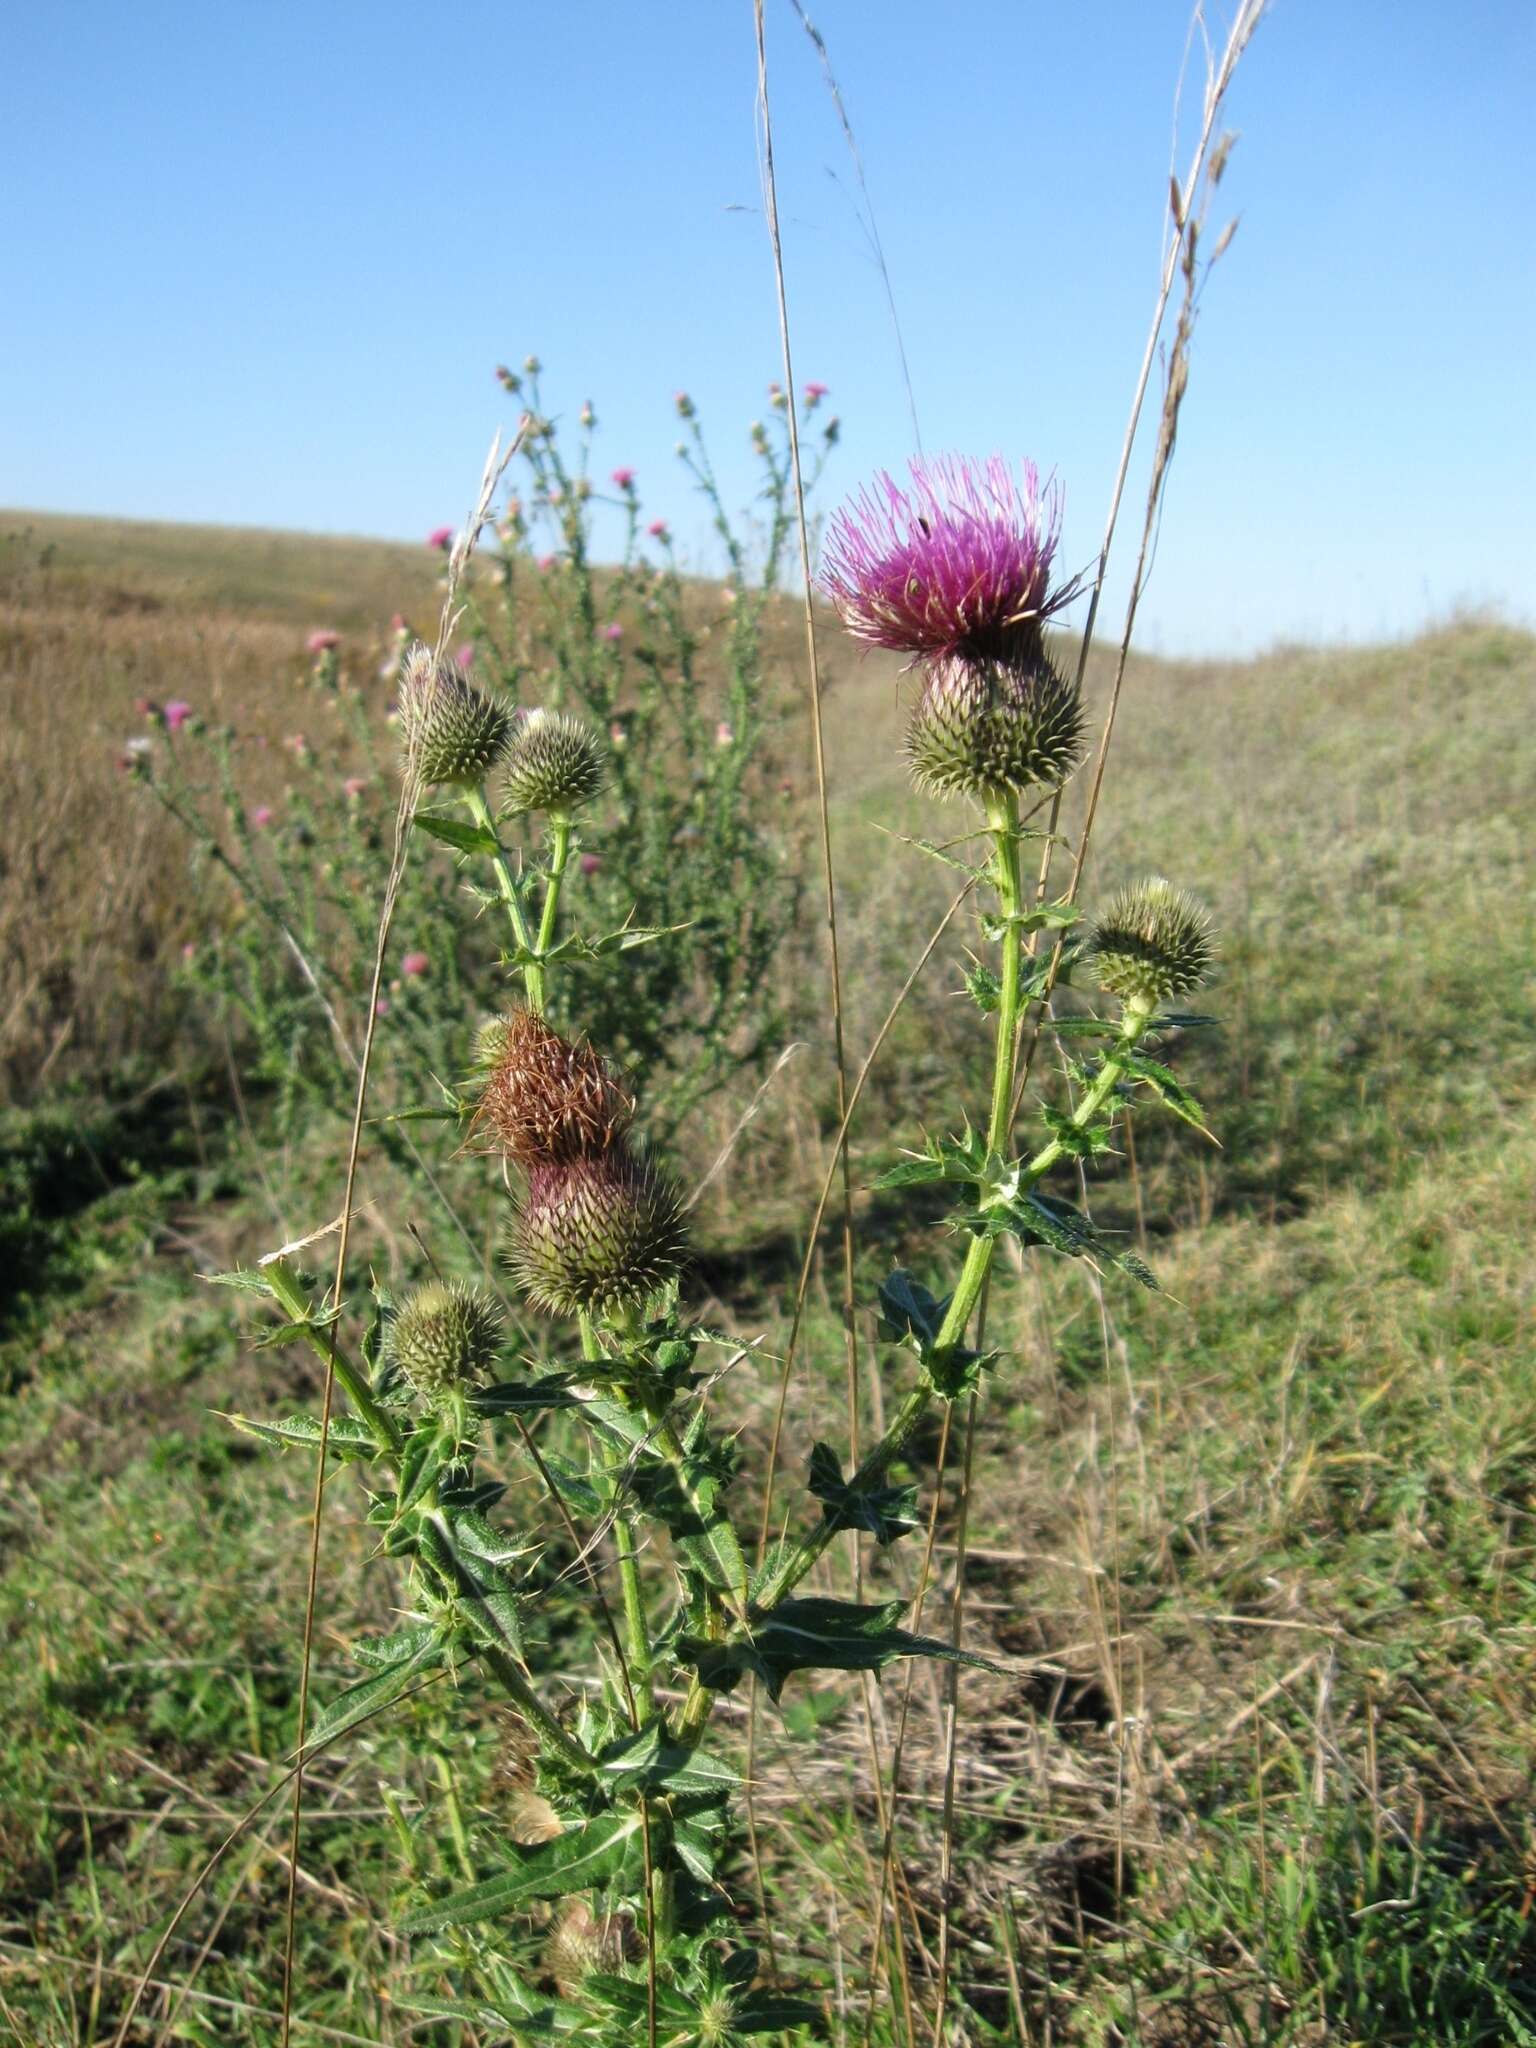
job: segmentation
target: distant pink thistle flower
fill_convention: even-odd
[[[916,656],[955,653],[997,658],[1036,638],[1041,623],[1072,597],[1071,586],[1051,594],[1048,577],[1059,538],[1062,497],[1054,484],[1041,491],[1036,467],[1026,462],[1017,481],[1003,457],[994,455],[983,464],[952,456],[910,460],[911,491],[901,489],[886,472],[835,514],[830,524],[820,580],[847,630],[865,643]]]
[[[407,978],[425,975],[428,971],[430,964],[429,957],[424,951],[414,950],[405,954],[401,961],[401,972]]]
[[[669,529],[666,520],[658,518],[649,523],[647,531],[650,536],[660,541],[664,541],[669,538]]]
[[[250,824],[257,829],[264,829],[272,822],[274,815],[272,807],[264,804],[253,808],[250,813]]]
[[[623,638],[623,626],[616,622],[611,622],[602,628],[602,637],[610,643],[617,643]]]
[[[179,699],[169,701],[164,707],[162,715],[166,728],[174,733],[193,716],[193,706],[188,702]]]
[[[633,488],[635,477],[635,471],[629,467],[618,467],[611,474],[611,479],[615,486],[621,490],[627,492]]]
[[[194,943],[189,941],[184,943],[181,948],[181,957],[184,962],[189,962],[195,957],[196,947]]]
[[[729,747],[734,741],[735,736],[733,727],[728,721],[720,721],[717,725],[715,735],[717,747],[724,748]]]
[[[351,801],[355,801],[360,797],[367,785],[364,777],[350,777],[345,780],[342,786],[344,795]]]
[[[476,656],[477,650],[474,643],[465,643],[455,650],[454,658],[461,668],[468,669],[472,667]]]
[[[829,395],[830,388],[826,383],[812,380],[806,383],[803,388],[804,399],[807,405],[815,405],[823,398]]]
[[[161,716],[160,706],[153,700],[143,697],[135,699],[135,709],[139,716],[152,719],[158,722]]]
[[[396,635],[405,635],[409,633],[409,628],[406,620],[403,615],[398,612],[391,617],[390,628],[391,632]]]
[[[602,861],[599,855],[589,852],[581,854],[579,862],[580,871],[584,875],[590,876],[600,872],[602,865]]]
[[[307,736],[301,733],[296,733],[285,737],[283,744],[300,760],[307,758],[309,750]]]
[[[554,568],[557,558],[554,554],[547,554],[537,558],[536,566],[542,573],[547,573]]]
[[[431,550],[446,552],[451,548],[454,538],[454,529],[450,526],[441,526],[432,530],[426,537],[426,546]]]
[[[308,635],[306,645],[307,651],[312,655],[319,655],[333,650],[339,646],[341,637],[338,631],[330,629],[318,629]]]
[[[381,996],[376,1002],[374,1007],[376,1016],[383,1017],[388,1014],[390,1006],[387,998]]]

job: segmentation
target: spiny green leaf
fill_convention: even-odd
[[[301,1445],[316,1449],[322,1440],[320,1419],[306,1414],[264,1421],[229,1413],[223,1418],[245,1433],[282,1445]],[[332,1415],[326,1441],[328,1453],[343,1458],[356,1457],[371,1458],[378,1456],[378,1445],[365,1425],[351,1416]]]
[[[435,1627],[426,1631],[406,1655],[343,1691],[319,1713],[312,1725],[309,1738],[312,1743],[331,1737],[395,1700],[417,1677],[441,1664],[448,1654],[451,1639]]]
[[[598,1759],[599,1773],[650,1792],[669,1792],[679,1795],[725,1795],[741,1783],[738,1772],[722,1760],[666,1739],[664,1723],[659,1719],[607,1746]]]
[[[226,1272],[202,1274],[198,1276],[207,1284],[219,1285],[240,1291],[270,1296],[272,1290],[266,1278],[259,1270],[236,1269]]]
[[[1135,1077],[1150,1087],[1171,1112],[1207,1137],[1213,1137],[1204,1120],[1205,1113],[1199,1101],[1172,1070],[1142,1052],[1124,1054],[1123,1063]]]
[[[495,1877],[407,1915],[399,1925],[405,1934],[429,1932],[449,1926],[471,1925],[494,1919],[511,1907],[531,1899],[559,1897],[638,1876],[642,1870],[641,1815],[637,1808],[606,1813],[539,1846],[518,1851],[515,1861]]]
[[[734,1636],[722,1644],[684,1636],[677,1647],[681,1660],[697,1670],[701,1683],[715,1690],[730,1690],[749,1672],[759,1676],[776,1702],[789,1675],[804,1669],[877,1670],[894,1659],[918,1655],[995,1668],[973,1653],[960,1652],[936,1639],[915,1635],[898,1625],[905,1602],[861,1604],[813,1597],[787,1600],[754,1622],[749,1636]]]
[[[413,824],[431,836],[464,854],[493,857],[501,850],[495,835],[478,826],[433,813],[419,811],[413,814]]]
[[[866,1491],[853,1489],[842,1477],[840,1463],[831,1446],[819,1442],[813,1446],[809,1459],[808,1486],[813,1496],[823,1502],[825,1518],[835,1530],[853,1530],[874,1535],[882,1548],[899,1539],[918,1524],[916,1486],[875,1487]]]

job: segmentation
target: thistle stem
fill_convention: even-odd
[[[546,888],[534,951],[540,956],[540,967],[554,940],[561,887],[569,859],[572,831],[569,817],[555,815],[550,818],[551,836],[551,851]]]
[[[631,1685],[648,1694],[652,1652],[633,1531],[621,1503],[615,1514],[613,1524],[615,1546],[618,1558],[622,1600],[629,1646],[630,1670],[628,1674]],[[579,1316],[583,1356],[594,1363],[604,1356],[590,1316],[584,1312]]]
[[[528,1002],[531,1009],[542,1014],[545,1001],[545,983],[542,961],[532,957],[537,951],[530,934],[518,886],[483,788],[474,786],[462,791],[462,799],[472,819],[495,843],[491,858],[500,897],[507,911],[518,951],[525,956],[522,972]]]
[[[311,1305],[288,1261],[279,1258],[260,1270],[273,1296],[295,1324],[302,1325],[306,1339],[322,1360],[331,1366],[353,1408],[369,1430],[382,1454],[397,1458],[401,1449],[401,1437],[395,1422],[375,1400],[369,1388],[367,1378],[343,1348],[330,1324],[312,1320]]]
[[[1005,919],[991,1108],[987,1134],[987,1151],[1006,1157],[1011,1144],[1017,1027],[1022,1004],[1022,892],[1016,806],[1010,796],[989,804],[988,820],[996,845],[995,871],[1000,908]],[[867,1490],[877,1484],[906,1446],[938,1390],[926,1372],[903,1400],[881,1440],[868,1453],[849,1482],[850,1490]],[[941,1356],[962,1342],[983,1290],[997,1243],[992,1235],[974,1235],[932,1350]],[[1149,1024],[1149,1013],[1128,1010],[1122,1018],[1120,1035],[1070,1117],[1072,1128],[1086,1128],[1107,1102],[1126,1071],[1125,1059]],[[832,1522],[824,1521],[788,1555],[755,1595],[754,1608],[765,1612],[792,1591],[826,1550],[836,1532]],[[1025,1193],[1067,1154],[1065,1138],[1057,1136],[1036,1152],[1019,1173],[1018,1190]]]

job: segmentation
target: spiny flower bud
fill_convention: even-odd
[[[686,1240],[677,1193],[663,1177],[617,1150],[559,1165],[538,1167],[531,1173],[527,1197],[513,1228],[508,1260],[534,1305],[550,1313],[604,1312],[642,1305],[676,1275],[684,1259]]]
[[[614,1974],[639,1955],[639,1944],[633,1920],[627,1914],[617,1913],[595,1917],[585,1902],[576,1901],[567,1906],[545,1950],[544,1963],[563,1998],[576,1997],[585,1978],[595,1972]]]
[[[448,1283],[430,1282],[411,1291],[387,1327],[386,1354],[426,1401],[480,1382],[496,1357],[502,1319],[502,1309],[486,1291],[456,1281]]]
[[[962,792],[983,796],[1000,789],[1020,791],[1034,785],[1057,787],[1072,773],[1083,755],[1084,731],[1081,697],[1075,684],[1063,678],[1041,650],[1010,662],[955,654],[936,658],[927,665],[923,689],[908,726],[907,753],[918,786],[942,796]]]
[[[633,1101],[592,1046],[567,1040],[537,1013],[518,1007],[482,1027],[476,1046],[489,1054],[489,1069],[476,1115],[476,1127],[524,1168],[568,1162],[584,1154],[608,1150],[619,1142],[633,1115]]]
[[[598,739],[582,722],[568,715],[540,710],[531,714],[515,733],[507,754],[505,798],[512,810],[568,814],[592,800],[605,782],[605,759]]]
[[[1094,927],[1088,946],[1101,986],[1130,1007],[1148,1010],[1158,1003],[1191,992],[1207,979],[1216,948],[1208,914],[1195,898],[1161,877],[1152,877],[1120,889]]]
[[[483,781],[507,749],[511,728],[510,713],[470,681],[462,666],[450,659],[436,656],[419,642],[403,658],[399,694],[399,708],[407,765],[416,764],[426,785],[471,786]]]

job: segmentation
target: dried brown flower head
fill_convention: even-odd
[[[597,1051],[587,1044],[568,1040],[534,1011],[518,1007],[481,1030],[480,1043],[490,1059],[475,1121],[476,1130],[526,1169],[563,1162],[614,1147],[628,1129],[635,1104]]]

